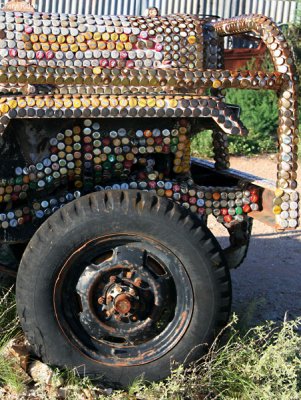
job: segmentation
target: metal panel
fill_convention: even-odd
[[[262,13],[273,18],[276,22],[281,23],[293,22],[295,18],[298,0],[260,0],[256,1],[248,0],[149,0],[52,0],[36,0],[37,11],[44,12],[69,13],[107,15],[121,14],[136,15],[142,15],[146,8],[155,6],[159,8],[161,14],[184,13],[216,15],[225,18],[231,17],[236,15],[254,13]],[[7,1],[0,0],[0,4]]]

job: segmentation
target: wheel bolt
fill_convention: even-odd
[[[142,282],[141,278],[137,278],[134,280],[134,284],[139,287],[141,286]]]
[[[100,304],[100,305],[105,303],[105,298],[102,296],[98,298],[98,304]]]
[[[113,301],[113,297],[110,295],[108,296],[107,297],[107,303],[109,303]]]

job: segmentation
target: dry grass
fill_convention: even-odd
[[[163,382],[151,383],[139,379],[132,384],[127,391],[104,391],[94,387],[92,382],[87,378],[82,379],[73,371],[63,372],[56,370],[55,375],[58,381],[64,381],[63,390],[67,399],[81,400],[85,398],[104,400],[131,400],[135,399],[144,400],[198,400],[202,399],[241,400],[299,400],[301,396],[301,338],[300,334],[301,320],[287,321],[277,325],[267,322],[263,325],[244,331],[238,324],[237,317],[233,316],[231,323],[224,329],[222,345],[218,339],[214,342],[208,354],[201,360],[185,369],[180,365],[174,365],[172,375]],[[14,368],[13,363],[1,356],[1,350],[10,339],[20,333],[20,329],[16,313],[13,289],[2,291],[0,303],[0,384],[8,388],[15,393],[24,392],[25,388],[24,382],[20,379]],[[41,386],[35,389],[40,399],[55,399],[57,391],[50,394],[48,389]]]

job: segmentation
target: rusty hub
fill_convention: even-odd
[[[122,294],[118,295],[114,302],[114,307],[117,313],[118,312],[120,314],[124,314],[124,315],[130,312],[131,308],[131,296],[129,296],[125,294]]]
[[[173,253],[161,245],[149,239],[122,235],[104,240],[95,240],[83,246],[71,256],[65,265],[55,289],[55,306],[57,318],[62,329],[75,346],[92,359],[114,364],[123,360],[128,365],[139,365],[160,357],[172,348],[180,339],[188,326],[193,306],[193,296],[190,282],[183,266]]]

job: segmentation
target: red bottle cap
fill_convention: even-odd
[[[224,221],[227,223],[231,222],[233,218],[232,217],[231,215],[225,215],[224,217]]]
[[[250,206],[247,204],[245,204],[242,208],[244,213],[249,213],[251,210]]]

